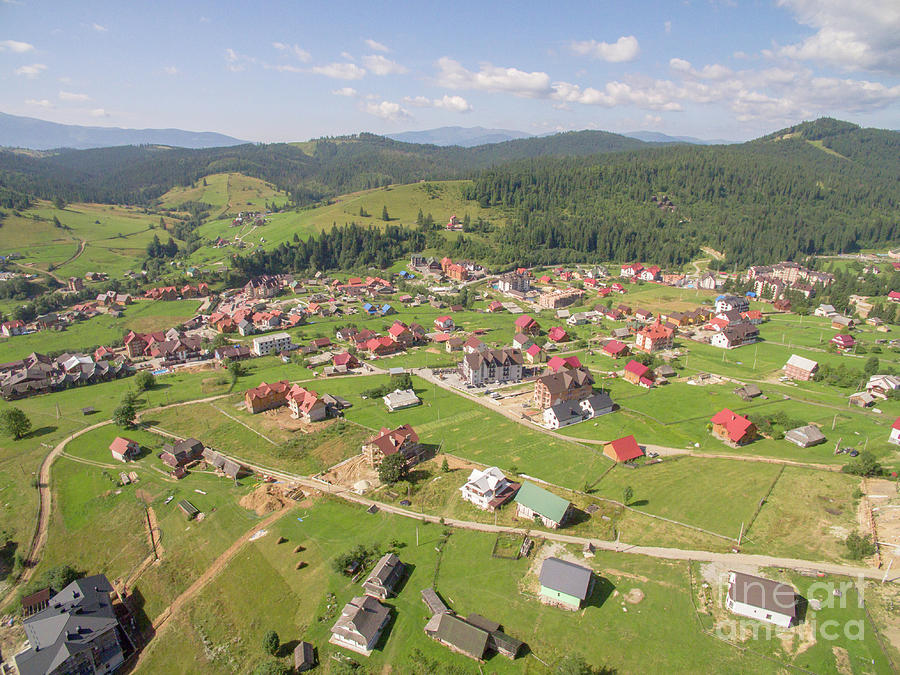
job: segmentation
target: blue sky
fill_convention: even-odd
[[[805,119],[828,115],[870,126],[900,129],[900,0],[686,0],[682,2],[449,2],[181,2],[40,2],[36,0],[0,0],[0,111],[67,123],[131,127],[165,127],[217,131],[253,141],[295,140],[365,131],[384,133],[449,125],[497,127],[537,133],[590,127],[618,132],[646,129],[705,138],[748,139]]]

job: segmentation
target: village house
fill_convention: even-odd
[[[739,313],[748,311],[750,309],[749,304],[749,300],[745,297],[730,295],[721,295],[716,298],[715,306],[715,310],[717,314],[724,311],[733,310]]]
[[[850,334],[837,334],[829,341],[836,346],[838,350],[844,351],[852,349],[855,345],[855,340]]]
[[[119,461],[124,462],[135,460],[140,454],[141,445],[137,442],[123,437],[116,437],[109,447],[113,458]]]
[[[697,284],[698,288],[704,290],[716,290],[717,286],[717,281],[715,276],[709,273],[706,273],[699,277]]]
[[[456,327],[453,320],[450,316],[447,315],[436,318],[434,321],[434,325],[436,330],[445,332],[449,332],[454,331]]]
[[[710,344],[716,347],[730,349],[754,343],[758,340],[759,330],[755,325],[747,323],[742,324],[730,325],[713,335],[710,340]]]
[[[654,383],[649,374],[651,370],[646,366],[635,360],[630,360],[625,366],[623,373],[623,379],[633,384],[647,388],[652,388]]]
[[[628,462],[644,455],[643,451],[632,434],[607,443],[603,447],[603,454],[616,462]]]
[[[415,393],[413,389],[396,389],[382,398],[389,412],[393,412],[399,410],[419,405],[421,401]]]
[[[618,340],[613,339],[608,341],[604,345],[602,350],[604,354],[614,359],[617,359],[623,356],[627,356],[630,350],[626,344]]]
[[[450,353],[457,351],[462,351],[465,341],[463,338],[455,337],[450,337],[445,343],[445,350]]]
[[[463,351],[467,354],[478,352],[484,352],[489,349],[487,345],[475,335],[473,335],[466,339],[462,346]]]
[[[589,397],[593,392],[592,387],[594,380],[587,368],[583,367],[565,369],[557,373],[550,373],[542,376],[535,381],[533,400],[535,407],[541,410],[569,401],[579,401]]]
[[[174,469],[184,467],[189,464],[202,458],[204,447],[203,443],[197,439],[193,438],[186,438],[178,441],[171,445],[167,444],[159,458],[167,465]]]
[[[869,379],[866,385],[866,391],[875,397],[885,400],[890,396],[891,392],[900,389],[900,377],[892,375],[872,375]]]
[[[3,336],[8,337],[16,336],[24,334],[26,329],[26,326],[24,322],[20,320],[11,320],[2,323],[0,326],[0,332]]]
[[[804,381],[808,381],[812,380],[818,368],[818,362],[795,354],[792,354],[783,368],[785,377],[795,380]]]
[[[789,627],[797,618],[797,603],[795,590],[788,585],[763,578],[739,572],[731,571],[729,576],[726,606],[728,610],[739,615],[772,623],[783,628]]]
[[[889,435],[888,442],[895,444],[900,445],[900,416],[893,423]]]
[[[831,328],[837,330],[849,330],[855,326],[855,321],[851,318],[838,315],[831,317],[832,320]]]
[[[484,660],[488,647],[490,636],[488,632],[451,613],[438,613],[433,615],[424,628],[426,634],[433,639],[449,648],[450,650],[480,662]]]
[[[533,344],[534,344],[533,339],[529,336],[523,333],[518,333],[513,337],[512,344],[513,348],[518,349],[524,349]]]
[[[524,352],[524,357],[526,361],[531,364],[539,364],[545,360],[545,352],[536,344],[533,343],[527,347]]]
[[[514,325],[517,332],[523,334],[531,336],[537,335],[541,329],[539,325],[529,314],[523,314],[515,319]]]
[[[637,275],[638,278],[644,281],[650,282],[657,281],[660,277],[661,271],[659,267],[655,265],[650,265],[652,266],[642,269]]]
[[[250,389],[245,392],[245,407],[251,414],[255,414],[268,410],[284,406],[287,404],[287,397],[291,387],[287,379],[270,384],[263,382],[255,388]]]
[[[825,442],[826,438],[820,428],[811,424],[789,430],[785,435],[785,440],[793,443],[800,447],[805,448]]]
[[[460,364],[461,377],[469,384],[473,386],[481,386],[488,383],[496,383],[517,382],[522,379],[523,357],[521,350],[513,349],[478,351],[467,353]]]
[[[23,619],[23,626],[29,647],[15,655],[15,665],[19,675],[77,674],[111,673],[120,668],[124,662],[122,636],[126,635],[119,623],[113,601],[115,590],[106,577],[101,574],[75,580],[50,597],[47,607]]]
[[[391,339],[401,347],[405,349],[411,346],[414,341],[414,337],[407,324],[396,320],[393,325],[389,328],[388,333]]]
[[[571,504],[566,500],[546,490],[526,481],[522,485],[514,498],[517,505],[516,517],[534,520],[539,520],[546,528],[557,529],[563,525],[570,510]]]
[[[363,587],[367,595],[381,599],[385,599],[394,594],[397,586],[404,575],[405,567],[398,557],[393,553],[388,553],[381,558],[363,583]]]
[[[405,458],[408,464],[416,464],[419,460],[423,449],[419,442],[419,437],[409,424],[405,424],[393,430],[383,427],[377,435],[367,441],[362,447],[362,453],[367,463],[375,469],[379,466],[384,457],[399,453]]]
[[[332,361],[333,366],[338,367],[342,367],[346,370],[349,370],[359,368],[360,364],[359,360],[347,351],[333,354]]]
[[[645,352],[650,353],[673,348],[674,331],[670,328],[660,323],[658,316],[655,322],[638,330],[636,334],[635,347]]]
[[[548,339],[554,342],[559,343],[568,341],[569,337],[566,331],[562,327],[556,326],[550,328],[548,332]]]
[[[331,630],[330,643],[348,649],[364,656],[369,656],[375,647],[383,631],[390,619],[390,608],[384,605],[371,595],[355,597],[343,607],[340,615]]]
[[[605,392],[600,392],[593,394],[579,402],[584,419],[589,419],[614,412],[615,406],[609,394]]]
[[[490,467],[484,470],[473,469],[466,483],[460,489],[462,499],[471,503],[480,509],[492,512],[510,500],[519,488],[520,484],[508,480],[498,467]]]
[[[323,420],[327,417],[327,408],[325,402],[315,391],[308,390],[296,384],[291,387],[286,396],[287,404],[291,411],[291,416],[295,419],[299,419],[306,423],[317,422]]]
[[[821,317],[825,317],[830,318],[838,315],[835,307],[829,304],[820,304],[814,311],[814,316]]]
[[[544,427],[554,430],[566,426],[583,421],[582,411],[578,401],[565,401],[544,409],[542,417]]]
[[[754,441],[758,434],[756,427],[748,418],[738,415],[730,410],[725,408],[711,418],[713,436],[724,442],[731,447],[738,447]]]
[[[547,366],[548,372],[557,373],[561,370],[581,368],[582,365],[577,355],[573,355],[566,357],[555,355],[548,361]]]
[[[624,278],[632,278],[638,275],[643,269],[643,265],[640,263],[629,263],[631,264],[622,265],[620,269],[620,276]]]
[[[593,585],[593,573],[591,569],[577,564],[554,557],[548,557],[543,561],[539,575],[540,589],[539,595],[541,602],[571,610],[578,610],[589,596]]]

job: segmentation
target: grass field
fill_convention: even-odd
[[[224,215],[237,213],[243,211],[264,211],[266,203],[286,203],[289,199],[286,194],[265,181],[238,173],[220,173],[210,175],[197,181],[196,185],[189,187],[175,187],[160,197],[159,204],[164,208],[176,209],[186,202],[199,202],[208,204],[212,207],[210,216],[213,220]]]
[[[0,339],[0,362],[6,362],[22,358],[35,351],[40,353],[87,350],[99,346],[121,341],[129,329],[138,332],[148,332],[164,330],[180,324],[196,315],[200,300],[155,301],[149,300],[137,300],[134,304],[126,307],[121,317],[117,318],[104,314],[73,324],[63,331],[53,331],[47,330],[27,335]]]
[[[505,224],[505,219],[499,209],[482,209],[477,203],[463,199],[461,188],[465,185],[466,181],[441,181],[430,184],[436,187],[429,192],[422,184],[400,185],[337,196],[330,205],[272,214],[265,225],[249,234],[249,228],[231,228],[231,220],[211,220],[197,231],[203,239],[212,240],[218,236],[232,240],[236,234],[248,234],[242,239],[251,249],[259,246],[268,249],[291,240],[295,234],[302,238],[331,227],[351,222],[364,226],[382,226],[386,223],[381,218],[383,208],[387,208],[391,224],[414,226],[420,208],[424,214],[431,213],[436,223],[445,224],[454,213],[461,219],[468,214],[472,220],[482,217],[497,224]],[[198,264],[230,258],[234,248],[221,249],[202,248],[193,254],[191,259]],[[360,209],[371,215],[360,217]],[[240,210],[231,208],[229,212]]]
[[[532,558],[516,560],[491,558],[495,536],[466,531],[453,531],[444,545],[440,527],[382,514],[369,515],[360,509],[325,499],[300,512],[289,512],[266,536],[246,546],[173,624],[151,644],[141,672],[204,673],[245,672],[264,657],[260,644],[266,630],[275,629],[289,648],[302,638],[316,645],[324,672],[337,672],[333,653],[354,659],[369,673],[479,672],[478,665],[428,639],[421,629],[429,617],[418,593],[431,585],[459,615],[476,612],[502,623],[507,633],[528,643],[529,653],[513,661],[494,655],[480,672],[547,674],[567,653],[581,653],[590,663],[624,672],[775,673],[796,665],[818,672],[835,671],[833,644],[847,650],[856,665],[864,658],[878,673],[888,666],[871,631],[859,642],[840,637],[834,644],[815,638],[802,649],[789,639],[746,640],[737,647],[702,633],[710,618],[694,613],[691,578],[699,579],[699,565],[689,572],[689,564],[605,553],[578,562],[592,566],[599,576],[586,608],[574,613],[542,605],[534,596],[535,572]],[[410,572],[398,595],[387,600],[394,617],[376,651],[367,659],[327,644],[330,628],[344,603],[361,592],[360,585],[331,571],[330,560],[359,542],[387,547],[393,542]],[[828,608],[807,614],[807,619],[847,621],[865,617],[853,604],[846,609]],[[789,577],[803,594],[810,587],[810,578]],[[635,643],[652,634],[654,649],[635,649]],[[643,597],[636,605],[624,601],[624,595]],[[556,555],[572,555],[560,547],[552,549]],[[296,545],[305,547],[299,554],[292,553]],[[308,566],[295,570],[298,560]],[[801,627],[791,635],[805,635]]]
[[[154,234],[164,239],[167,235],[158,228],[159,216],[148,213],[138,207],[77,203],[70,204],[63,209],[56,209],[50,202],[38,201],[36,205],[22,212],[20,216],[9,214],[0,230],[0,250],[16,252],[23,256],[21,263],[46,271],[51,263],[55,266],[54,273],[63,278],[70,276],[83,276],[90,271],[106,272],[112,277],[120,277],[124,271],[137,269]],[[84,252],[75,257],[81,241],[86,242]],[[66,229],[56,228],[52,222],[55,217]]]

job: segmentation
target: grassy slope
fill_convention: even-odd
[[[438,664],[433,668],[452,667],[463,673],[478,673],[478,665],[428,639],[421,630],[429,616],[418,593],[432,584],[451,607],[463,616],[474,611],[501,622],[507,633],[526,642],[531,652],[549,665],[572,651],[583,653],[592,664],[609,666],[620,672],[685,672],[758,673],[778,672],[784,667],[761,658],[760,654],[820,672],[835,670],[832,643],[849,650],[853,663],[875,659],[876,670],[886,665],[870,630],[860,642],[840,637],[836,643],[822,641],[805,651],[776,637],[743,643],[752,650],[746,652],[702,634],[691,601],[689,564],[604,553],[583,561],[600,575],[586,609],[573,613],[545,606],[535,600],[530,558],[516,561],[491,558],[494,536],[462,531],[452,533],[439,560],[435,549],[441,533],[437,525],[417,526],[415,522],[382,514],[368,515],[360,509],[326,500],[303,512],[302,523],[292,513],[283,517],[269,535],[248,546],[227,566],[217,581],[206,588],[183,617],[151,645],[142,672],[215,673],[245,671],[263,656],[258,646],[266,629],[276,629],[283,643],[305,638],[316,644],[324,672],[331,672],[335,653],[363,662],[368,672],[413,672],[412,652],[418,650]],[[399,555],[411,571],[398,596],[388,600],[395,618],[375,652],[367,660],[328,644],[329,630],[340,607],[360,591],[359,585],[331,571],[332,558],[359,542],[386,545],[393,540],[400,544]],[[533,655],[512,661],[495,655],[482,670],[487,673],[548,673]],[[807,618],[845,620],[861,618],[861,611],[851,603],[848,609],[825,609]],[[645,597],[638,605],[623,604],[622,595],[638,588]],[[812,580],[793,576],[787,579],[804,594]],[[634,644],[652,634],[654,649],[636,649]],[[294,564],[300,559],[309,565],[298,572]],[[326,606],[326,593],[334,593],[334,604]],[[298,543],[305,548],[299,555],[292,552]],[[700,568],[692,569],[695,582]],[[288,542],[276,544],[279,535]]]
[[[177,208],[186,202],[200,202],[212,205],[210,216],[214,219],[226,214],[236,214],[241,211],[263,211],[267,202],[275,202],[282,203],[288,200],[287,195],[270,184],[262,180],[237,173],[221,173],[207,176],[197,182],[194,186],[173,188],[160,197],[159,204],[165,208]]]
[[[267,249],[292,239],[295,234],[302,238],[333,226],[353,222],[363,225],[383,226],[382,209],[387,207],[391,224],[414,225],[420,208],[424,214],[431,213],[438,224],[446,223],[454,213],[462,219],[466,213],[474,220],[480,217],[499,223],[505,222],[498,209],[482,209],[477,203],[465,200],[460,192],[466,181],[443,181],[430,184],[437,187],[429,194],[423,184],[401,185],[338,196],[330,205],[270,215],[268,223],[242,239],[251,248],[260,245]],[[249,228],[232,228],[230,220],[212,220],[197,230],[202,239],[211,240],[218,236],[227,239],[249,232]],[[235,252],[231,247],[219,250],[203,247],[193,254],[192,259],[196,264],[228,258]],[[370,216],[360,217],[360,207]]]

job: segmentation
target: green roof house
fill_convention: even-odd
[[[553,557],[549,557],[543,562],[539,578],[541,586],[540,597],[542,602],[558,606],[567,609],[578,610],[590,593],[593,577],[591,569]]]
[[[559,528],[563,523],[570,508],[570,503],[566,500],[529,482],[524,482],[514,500],[517,504],[516,516],[536,520],[540,520],[544,526],[553,529]]]
[[[488,647],[489,635],[487,631],[452,614],[446,613],[440,613],[434,615],[425,628],[426,634],[454,651],[479,661],[483,660]]]

